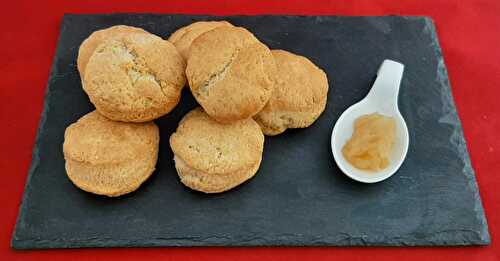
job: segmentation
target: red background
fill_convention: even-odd
[[[2,212],[0,216],[0,260],[98,260],[171,259],[194,260],[205,258],[232,260],[239,258],[258,260],[332,259],[371,260],[401,259],[410,260],[500,260],[500,245],[497,241],[500,232],[500,178],[495,173],[500,167],[500,140],[498,136],[500,109],[498,105],[500,74],[500,1],[455,1],[433,0],[403,1],[258,1],[198,1],[194,0],[174,1],[121,1],[117,0],[85,1],[13,1],[2,2],[0,42],[0,123],[0,161],[1,179],[0,200]],[[31,158],[32,149],[42,107],[44,94],[58,35],[62,14],[75,13],[147,12],[166,13],[214,14],[219,15],[242,14],[360,15],[386,15],[390,14],[431,16],[435,21],[449,74],[456,103],[478,181],[490,229],[492,245],[485,247],[409,248],[167,248],[145,249],[107,249],[16,251],[10,249],[10,240],[17,215]]]

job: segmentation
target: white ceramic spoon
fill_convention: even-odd
[[[390,60],[384,60],[378,71],[376,80],[367,96],[359,102],[349,107],[340,117],[337,121],[332,132],[331,143],[333,155],[336,162],[339,167],[346,175],[355,180],[366,183],[373,183],[385,180],[391,176],[399,169],[405,158],[408,150],[409,140],[408,130],[405,121],[400,112],[398,106],[398,96],[400,84],[404,69],[404,65],[400,63]],[[360,170],[351,165],[344,157],[342,153],[342,148],[352,135],[354,121],[362,115],[371,114],[376,112],[385,116],[393,117],[396,122],[396,139],[388,167],[378,172]]]

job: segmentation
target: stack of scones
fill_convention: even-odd
[[[245,28],[235,26],[225,21],[205,21],[194,23],[179,29],[165,40],[140,28],[120,25],[93,32],[80,46],[77,62],[83,88],[96,110],[85,115],[66,129],[63,147],[66,171],[69,178],[77,187],[92,193],[114,197],[134,191],[154,172],[157,160],[160,135],[159,130],[153,120],[168,114],[179,103],[182,90],[186,84],[200,106],[187,113],[179,123],[176,131],[170,137],[170,145],[174,155],[175,167],[182,183],[192,189],[207,193],[216,193],[230,190],[254,176],[258,171],[262,158],[264,143],[264,135],[277,135],[289,128],[304,128],[310,126],[324,110],[327,102],[328,82],[326,74],[305,57],[282,50],[271,50]]]

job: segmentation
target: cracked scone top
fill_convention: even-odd
[[[205,33],[196,38],[191,45],[189,58],[187,63],[186,74],[191,91],[198,102],[211,117],[220,122],[230,122],[252,117],[262,109],[271,95],[273,84],[272,78],[276,70],[274,60],[269,49],[255,38],[253,34],[241,27],[231,27],[226,26],[216,28]]]
[[[206,32],[222,26],[227,26],[231,27],[233,25],[226,21],[200,21],[188,25],[181,28],[175,31],[167,40],[174,44],[181,55],[187,60],[189,53],[189,49],[192,43],[197,37]]]
[[[142,123],[131,123],[111,121],[94,111],[80,118],[77,122],[70,125],[65,131],[63,147],[64,157],[66,162],[65,166],[68,177],[75,185],[85,191],[100,195],[113,196],[119,196],[136,190],[154,171],[158,155],[159,139],[159,130],[154,122]]]
[[[328,82],[326,74],[319,68],[306,58],[283,50],[271,50],[278,68],[273,93],[267,104],[254,118],[261,126],[265,135],[276,135],[282,133],[288,128],[304,128],[310,126],[320,115],[324,110],[327,102]]]
[[[227,124],[219,123],[207,115],[200,107],[186,114],[180,122],[176,132],[170,136],[170,145],[174,153],[175,165],[181,182],[192,189],[208,193],[214,193],[226,191],[240,184],[254,176],[261,163],[264,141],[264,137],[258,124],[251,118]]]
[[[118,40],[131,33],[142,33],[149,34],[141,28],[123,25],[117,25],[111,27],[93,32],[88,38],[84,40],[80,46],[77,61],[77,66],[79,71],[82,78],[85,74],[85,69],[89,59],[94,52],[96,48],[106,40]]]
[[[131,33],[118,40],[108,40],[98,46],[90,58],[85,70],[85,74],[83,82],[83,88],[96,108],[98,112],[112,120],[130,122],[143,122],[155,119],[170,112],[179,102],[182,89],[186,82],[184,70],[186,63],[171,43],[152,34],[138,33]]]

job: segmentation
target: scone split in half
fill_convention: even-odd
[[[251,118],[227,124],[219,123],[207,115],[200,107],[186,114],[180,122],[176,132],[170,136],[170,145],[174,153],[175,166],[182,183],[195,190],[207,193],[214,193],[226,191],[237,186],[255,175],[261,163],[264,141],[264,136],[258,124]]]
[[[122,195],[136,190],[154,171],[158,156],[159,138],[159,130],[155,123],[151,122],[145,123],[129,123],[112,121],[94,111],[80,118],[77,122],[70,125],[65,131],[63,147],[66,171],[69,178],[76,186],[83,190],[91,193],[113,197]]]

